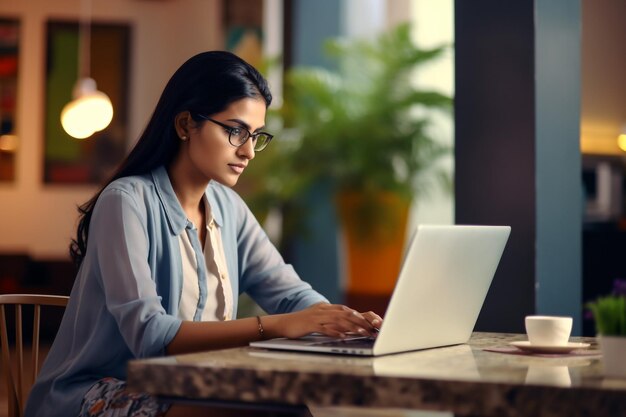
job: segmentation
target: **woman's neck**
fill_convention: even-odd
[[[174,191],[184,211],[189,215],[196,212],[200,209],[203,196],[209,181],[203,176],[197,174],[199,173],[180,159],[175,159],[171,165],[167,169]]]

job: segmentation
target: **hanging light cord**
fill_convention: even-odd
[[[90,45],[91,41],[91,0],[81,0],[81,13],[79,25],[79,51],[80,51],[78,72],[79,78],[88,78],[90,75],[90,55],[91,49]]]

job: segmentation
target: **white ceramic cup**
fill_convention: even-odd
[[[567,345],[571,333],[573,322],[572,317],[550,316],[526,316],[525,321],[525,326],[529,341],[531,345],[544,346],[562,346]]]

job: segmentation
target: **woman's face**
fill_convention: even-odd
[[[244,145],[235,148],[229,141],[229,132],[223,127],[211,121],[206,121],[189,129],[189,137],[181,150],[187,152],[192,165],[209,180],[214,180],[231,187],[235,185],[249,163],[255,157],[254,144],[251,138],[246,141]],[[252,98],[244,98],[230,104],[224,111],[210,115],[202,115],[228,126],[248,129],[253,134],[261,130],[265,123],[266,108],[264,100]]]

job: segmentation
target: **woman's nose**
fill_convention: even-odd
[[[238,155],[246,158],[250,160],[254,158],[255,157],[255,153],[254,146],[255,144],[251,137],[250,139],[245,142],[244,144],[239,147],[238,148]]]

